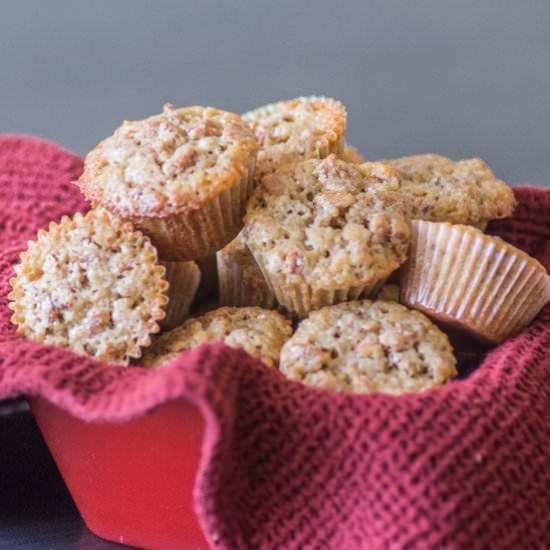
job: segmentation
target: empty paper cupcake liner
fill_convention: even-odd
[[[401,302],[408,306],[421,310],[436,320],[465,329],[483,341],[497,343],[518,332],[530,323],[550,298],[550,278],[540,263],[522,251],[497,238],[488,236],[469,226],[421,221],[413,221],[412,226],[411,247],[408,261],[402,269],[401,290]]]

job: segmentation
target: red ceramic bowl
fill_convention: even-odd
[[[160,550],[207,549],[208,545],[202,533],[193,505],[193,488],[200,457],[203,432],[203,420],[198,410],[186,401],[180,400],[165,404],[138,419],[122,423],[88,422],[81,420],[40,398],[28,398],[36,421],[72,496],[88,528],[97,536],[119,543]],[[178,478],[178,485],[172,482]]]

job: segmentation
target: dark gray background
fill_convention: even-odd
[[[0,4],[0,130],[41,134],[83,154],[126,118],[141,118],[159,111],[166,100],[178,104],[209,104],[239,112],[270,101],[306,94],[328,94],[345,102],[349,113],[349,140],[370,158],[389,157],[420,152],[438,152],[454,157],[482,156],[498,175],[512,183],[526,181],[540,185],[550,183],[550,0],[503,0],[325,1],[285,0],[175,1],[105,0],[92,2],[5,0]]]

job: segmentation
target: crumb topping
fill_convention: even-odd
[[[257,160],[256,172],[258,179],[274,171],[282,165],[310,158],[323,158],[331,152],[341,154],[346,126],[346,112],[344,106],[334,99],[323,97],[302,97],[293,100],[283,101],[245,113],[243,117],[250,125],[254,131],[260,147]]]
[[[409,240],[409,204],[399,194],[392,191],[399,188],[399,180],[395,172],[386,165],[375,163],[352,165],[339,160],[333,155],[321,160],[310,160],[283,167],[275,173],[265,177],[247,205],[244,234],[248,246],[258,262],[268,273],[306,282],[314,288],[330,289],[364,285],[375,282],[396,269],[406,260]]]
[[[456,374],[456,361],[447,336],[422,314],[398,304],[389,302],[363,300],[326,307],[311,313],[308,318],[301,322],[296,332],[283,347],[281,354],[280,371],[291,379],[330,390],[368,393],[376,391],[397,394],[440,386]]]
[[[127,121],[86,156],[84,173],[77,182],[89,199],[125,216],[170,213],[199,208],[202,203],[212,198],[244,177],[253,169],[256,152],[258,147],[254,135],[248,126],[238,115],[213,108],[196,106],[177,109],[170,104],[166,104],[162,113],[140,121]]]
[[[247,307],[241,308],[223,307],[199,317],[187,320],[184,324],[161,336],[145,354],[143,358],[143,364],[148,367],[156,367],[173,359],[183,352],[197,347],[205,343],[221,341],[231,347],[242,348],[251,355],[260,359],[270,367],[278,366],[280,350],[283,344],[292,335],[292,330],[290,322],[277,312],[267,310],[257,307]]]
[[[15,267],[16,277],[12,279],[11,308],[15,311],[11,321],[18,325],[18,334],[35,341],[69,348],[78,353],[115,363],[127,364],[130,358],[141,356],[140,347],[150,344],[149,334],[158,331],[157,321],[163,318],[167,299],[165,292],[168,286],[164,278],[164,268],[157,264],[157,254],[149,239],[133,229],[131,225],[120,221],[104,211],[92,210],[85,217],[77,213],[72,220],[65,216],[59,225],[51,223],[48,231],[39,231],[37,240],[29,242],[28,250],[21,254],[21,263]]]
[[[399,173],[401,178],[401,192],[407,195],[413,202],[414,218],[429,221],[437,221],[453,223],[478,225],[487,220],[509,217],[512,213],[516,203],[512,190],[502,181],[497,179],[487,164],[478,158],[455,161],[443,156],[427,154],[404,157],[388,161]]]

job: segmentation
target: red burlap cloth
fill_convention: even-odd
[[[473,374],[440,390],[396,398],[383,395],[336,395],[291,383],[241,352],[219,345],[207,346],[183,356],[170,367],[154,371],[109,366],[57,349],[22,341],[15,337],[6,305],[7,285],[19,252],[38,229],[64,214],[87,208],[76,187],[69,184],[81,171],[81,159],[56,146],[36,139],[6,136],[0,139],[0,399],[21,395],[39,395],[85,419],[120,420],[138,417],[160,403],[183,396],[201,408],[206,424],[204,451],[195,489],[196,509],[208,539],[219,548],[335,548],[541,548],[550,546],[550,305],[525,332],[491,352]],[[528,187],[515,189],[520,205],[513,219],[495,224],[491,230],[534,255],[550,267],[550,192]]]

